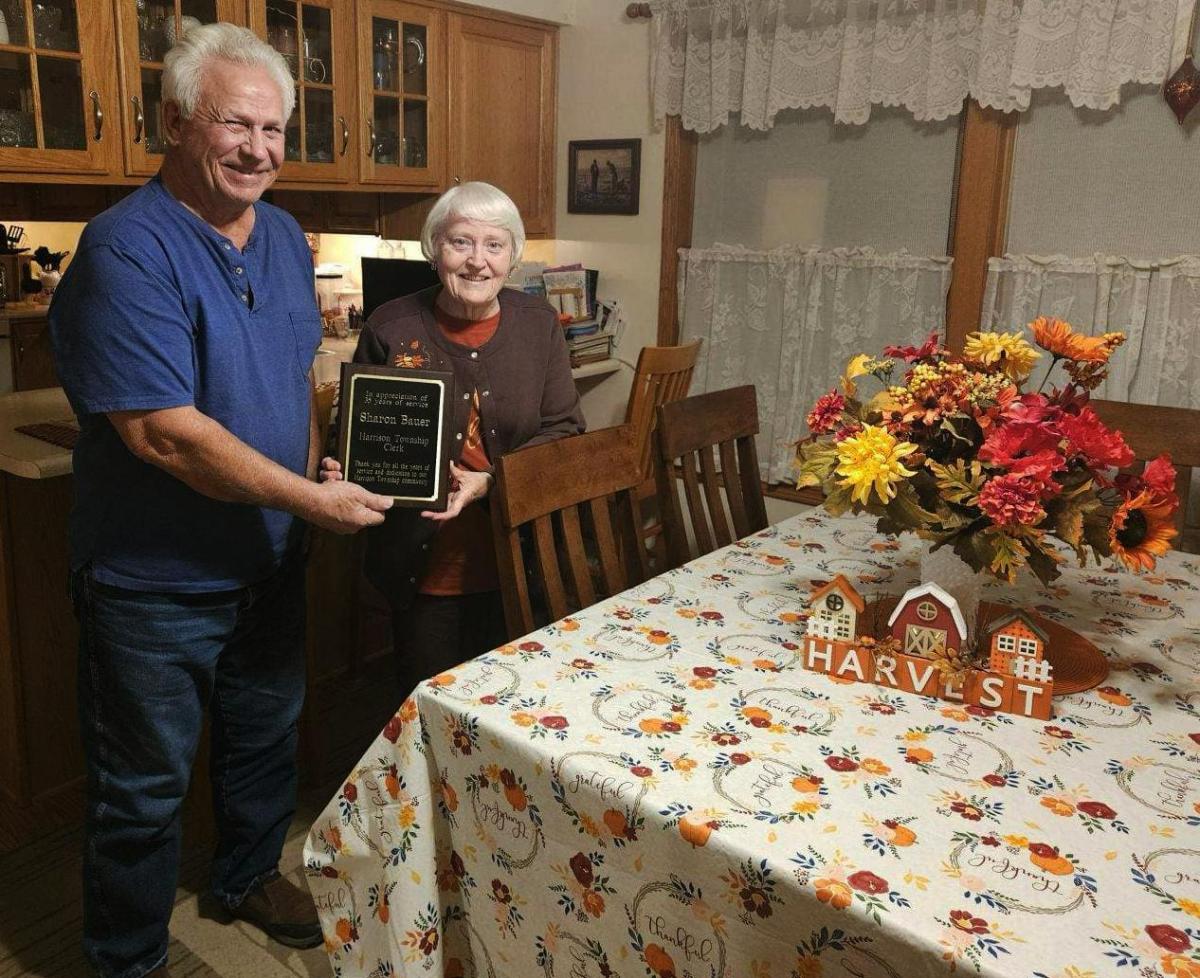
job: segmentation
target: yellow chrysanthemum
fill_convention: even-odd
[[[1028,377],[1041,354],[1030,345],[1020,334],[1011,332],[975,332],[968,335],[964,348],[964,356],[985,365],[1000,364],[1006,375],[1014,381],[1021,381]]]
[[[907,442],[901,442],[883,428],[866,425],[856,434],[839,443],[837,447],[838,463],[835,472],[841,478],[839,484],[851,489],[852,500],[866,505],[873,487],[880,501],[886,503],[896,495],[895,484],[905,478],[913,476],[915,472],[904,467],[901,460],[917,450],[917,446]]]

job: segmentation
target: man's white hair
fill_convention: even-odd
[[[436,201],[424,223],[421,236],[422,252],[429,261],[435,261],[437,254],[437,240],[447,225],[457,220],[472,220],[496,226],[510,233],[513,247],[512,265],[516,265],[520,260],[525,242],[525,229],[517,207],[508,195],[498,188],[485,182],[475,181],[452,187]]]
[[[165,56],[162,85],[164,102],[173,101],[179,106],[183,119],[190,119],[197,108],[204,72],[211,61],[218,60],[265,69],[280,90],[285,122],[296,108],[294,83],[286,63],[280,54],[247,28],[222,22],[196,26],[186,31]]]

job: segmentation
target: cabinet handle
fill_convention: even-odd
[[[348,146],[350,135],[344,116],[339,116],[338,120],[341,126],[342,134],[342,143],[340,153],[341,156],[345,156]]]
[[[369,139],[368,140],[367,154],[369,158],[373,158],[376,150],[376,139],[374,127],[372,119],[368,118],[367,123]]]
[[[93,103],[94,125],[94,140],[97,142],[101,141],[104,118],[104,114],[102,108],[100,98],[97,91],[93,90],[89,92],[89,97]]]
[[[454,175],[454,182],[456,185],[461,183],[461,179],[458,175]]]
[[[135,110],[133,144],[141,144],[143,137],[145,119],[140,97],[136,95],[130,98]]]

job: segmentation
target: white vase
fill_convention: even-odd
[[[61,272],[56,270],[41,271],[40,280],[42,290],[47,294],[52,294],[59,283],[61,279]]]
[[[958,556],[951,546],[943,546],[935,550],[923,550],[920,561],[920,577],[922,583],[935,583],[956,600],[967,627],[967,647],[973,649],[975,645],[979,607],[983,587],[986,581],[985,572],[975,570]]]

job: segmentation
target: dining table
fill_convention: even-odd
[[[1094,689],[1055,697],[1048,721],[1019,716],[806,671],[801,655],[809,593],[841,573],[868,599],[901,593],[917,582],[922,540],[878,534],[871,520],[808,510],[429,679],[406,699],[314,822],[305,847],[306,872],[336,976],[476,976],[493,978],[797,978],[966,974],[1044,978],[1200,978],[1200,557],[1174,552],[1139,577],[1108,563],[1066,567],[1056,581],[988,582],[985,600],[1028,609],[1087,638],[1105,654],[1110,674]]]

